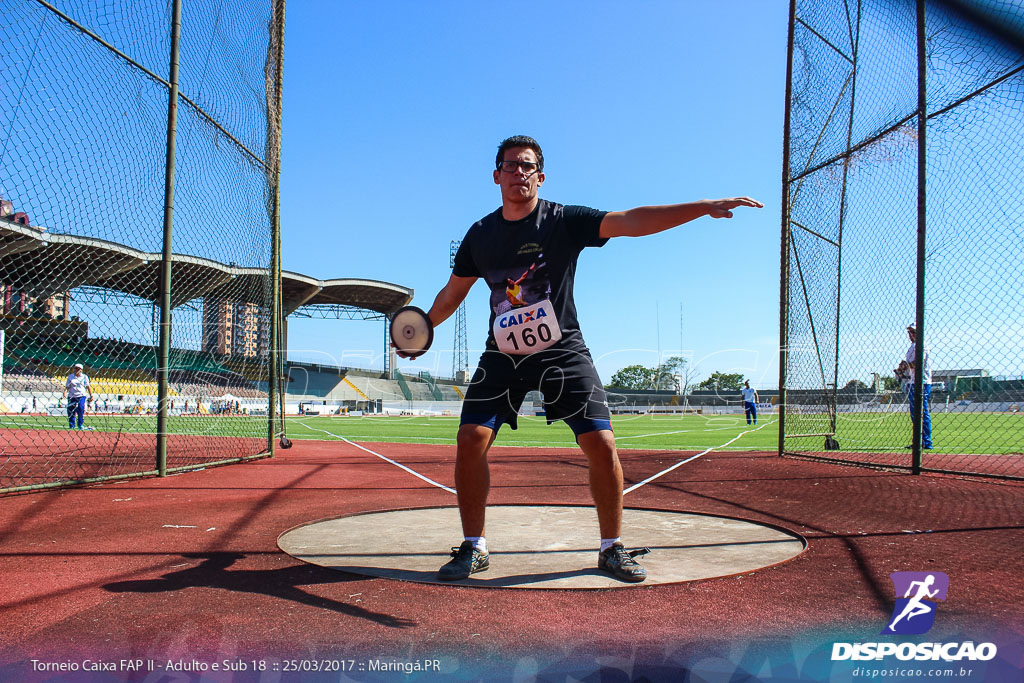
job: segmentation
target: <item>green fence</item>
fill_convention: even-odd
[[[814,0],[792,1],[783,186],[781,416],[780,452],[872,465],[1015,478],[1024,477],[1024,390],[1024,209],[1017,198],[1024,172],[1024,7],[1008,0],[850,0],[825,3]],[[904,374],[900,361],[911,361],[916,371]],[[911,323],[918,342],[909,356]]]
[[[0,492],[168,471],[265,455],[273,450],[274,376],[270,369],[278,347],[277,305],[279,264],[278,173],[284,6],[283,0],[138,0],[134,2],[5,0],[0,7],[6,42],[0,69],[0,297]],[[78,363],[91,384],[79,430],[78,402],[67,394]],[[70,392],[78,393],[82,379],[74,378]]]

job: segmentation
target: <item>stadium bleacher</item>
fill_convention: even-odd
[[[57,340],[31,335],[18,334],[8,336],[4,356],[5,392],[22,392],[43,397],[55,397],[63,394],[65,381],[74,363],[81,363],[89,376],[93,392],[98,396],[122,399],[126,397],[149,399],[158,395],[157,373],[158,365],[156,350],[150,346],[110,339],[79,336],[64,336]],[[265,398],[268,394],[253,382],[206,353],[188,349],[171,348],[169,362],[169,396],[184,395],[199,397],[215,397],[229,393],[240,398]]]
[[[343,374],[335,369],[334,371],[301,365],[289,365],[286,369],[285,376],[287,380],[283,388],[285,392],[290,398],[301,399],[324,399],[332,398],[341,391],[338,386],[343,385]]]
[[[58,339],[36,335],[8,335],[4,361],[4,390],[57,401],[63,393],[65,380],[75,363],[82,363],[91,381],[94,395],[128,404],[140,400],[151,403],[158,394],[156,349],[151,346],[114,339],[67,335]],[[288,362],[285,369],[284,399],[294,406],[303,401],[319,401],[328,406],[368,409],[387,403],[457,403],[463,400],[465,389],[448,379],[435,378],[424,372],[388,380],[380,371],[295,362]],[[169,396],[208,401],[227,395],[250,400],[264,399],[268,396],[265,365],[255,359],[219,357],[198,350],[171,348],[169,373]]]

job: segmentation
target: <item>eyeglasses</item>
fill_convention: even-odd
[[[499,162],[498,167],[502,172],[513,173],[518,169],[528,175],[532,174],[538,170],[538,164],[534,162],[510,160]]]

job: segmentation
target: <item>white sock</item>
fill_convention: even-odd
[[[601,542],[600,551],[602,552],[617,542],[622,542],[620,537],[609,539],[601,539],[600,544]]]
[[[468,536],[463,539],[472,542],[475,549],[483,553],[487,553],[486,538],[484,537],[468,537]]]

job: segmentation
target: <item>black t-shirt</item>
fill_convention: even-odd
[[[460,277],[483,277],[491,290],[487,348],[496,349],[492,328],[496,316],[519,307],[528,306],[546,299],[550,300],[563,336],[555,348],[582,350],[585,346],[579,327],[573,293],[577,258],[584,247],[602,247],[608,240],[599,236],[599,229],[606,212],[580,206],[566,206],[540,199],[537,206],[529,216],[517,221],[506,221],[500,208],[474,224],[467,233],[454,259],[453,274]]]

